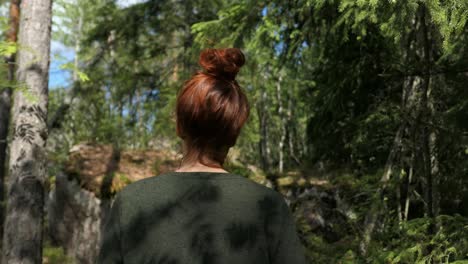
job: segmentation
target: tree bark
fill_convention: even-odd
[[[413,39],[409,38],[407,44],[405,56],[420,63],[423,71],[418,75],[410,76],[408,81],[405,81],[403,92],[403,117],[407,118],[400,128],[408,128],[408,133],[412,146],[411,151],[412,159],[410,169],[410,177],[420,176],[416,178],[423,182],[424,194],[425,215],[433,220],[431,224],[429,232],[434,232],[435,215],[436,217],[434,206],[437,206],[437,201],[434,201],[434,179],[438,173],[438,169],[437,150],[435,146],[436,136],[435,132],[428,126],[432,121],[433,115],[429,108],[428,92],[431,85],[431,65],[433,64],[432,53],[433,50],[431,38],[431,32],[427,25],[428,19],[427,20],[428,12],[424,3],[420,3],[414,20]],[[361,254],[366,255],[368,245],[380,211],[380,201],[375,201],[366,218],[370,219],[364,228],[363,239],[360,245]],[[383,195],[392,171],[388,161],[382,179],[382,184],[377,193]],[[409,196],[405,206],[405,218],[408,219]],[[393,154],[393,147],[389,157],[390,161]]]
[[[8,140],[8,135],[10,119],[11,103],[11,98],[12,92],[11,87],[0,89],[0,238],[3,234],[4,206],[4,188],[6,176],[6,165]],[[20,0],[10,0],[10,9],[9,30],[7,33],[7,41],[11,43],[17,43],[17,33],[19,24],[20,6]],[[7,65],[7,74],[6,79],[10,82],[14,82],[15,60],[16,54],[4,58]]]
[[[414,173],[413,167],[414,153],[412,153],[411,156],[411,160],[410,160],[407,184],[406,193],[405,207],[404,210],[403,221],[407,221],[408,220],[410,204],[412,192],[412,187],[411,187],[413,175]]]
[[[15,93],[12,115],[14,129],[10,149],[7,210],[3,240],[2,263],[15,264],[36,264],[42,262],[42,238],[44,199],[44,185],[46,178],[46,156],[45,147],[48,134],[47,125],[48,88],[48,76],[50,53],[51,17],[51,0],[22,0],[21,7],[20,27],[18,41],[21,48],[18,53],[18,65],[17,78],[19,85],[22,85],[33,98],[28,98],[22,88]]]
[[[282,92],[281,88],[282,76],[279,76],[279,78],[276,85],[276,89],[278,105],[278,115],[280,119],[280,137],[278,149],[278,171],[279,173],[283,173],[284,169],[284,148],[286,141],[286,120],[283,112],[284,112],[282,100]]]
[[[437,143],[438,138],[438,134],[433,128],[429,135],[429,145],[430,159],[431,169],[432,181],[431,185],[432,193],[432,208],[434,217],[437,217],[439,215],[440,207],[440,196],[439,187],[440,183],[439,164],[439,157]],[[429,97],[431,114],[434,118],[435,111],[434,107],[432,103],[433,98]]]
[[[438,174],[438,162],[435,143],[436,141],[436,135],[434,129],[427,124],[433,122],[433,111],[431,107],[432,104],[429,99],[429,94],[431,89],[432,77],[428,74],[423,75],[423,82],[421,94],[421,118],[423,122],[421,126],[421,136],[422,154],[423,168],[425,183],[425,188],[424,192],[425,196],[426,214],[432,221],[428,232],[434,233],[436,212],[434,206],[434,185],[436,174]],[[427,24],[428,18],[427,20],[428,13],[425,6],[421,4],[420,8],[422,39],[423,46],[422,49],[422,59],[425,65],[424,70],[427,74],[431,71],[432,53],[432,48],[431,35]]]
[[[261,162],[263,171],[269,171],[271,163],[270,160],[270,150],[268,144],[269,137],[268,124],[268,115],[266,106],[268,97],[267,92],[264,86],[261,92],[259,102],[257,105],[257,111],[259,119],[259,128],[260,132],[259,149]]]
[[[286,113],[287,119],[286,121],[287,127],[285,128],[288,135],[287,137],[289,148],[289,154],[291,158],[296,164],[298,166],[300,165],[300,161],[296,154],[297,132],[297,122],[292,118],[296,115],[293,112],[293,102],[292,98],[293,96],[290,91],[289,89],[288,92],[288,100],[287,115]]]
[[[398,183],[396,187],[396,193],[397,211],[397,215],[399,223],[400,224],[402,223],[402,219],[403,219],[402,215],[403,215],[401,203],[401,184],[403,176],[403,171],[401,168],[398,179]]]
[[[364,229],[362,235],[362,239],[360,243],[359,248],[361,255],[366,256],[367,254],[368,247],[371,241],[374,230],[380,216],[382,209],[382,203],[384,202],[385,198],[384,198],[386,190],[395,166],[396,159],[397,153],[401,147],[402,135],[404,124],[401,124],[394,138],[393,144],[388,157],[386,163],[382,177],[380,181],[381,185],[377,191],[372,203],[371,207],[365,219]]]

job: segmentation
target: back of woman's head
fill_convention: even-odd
[[[199,63],[204,70],[195,74],[192,78],[185,83],[177,98],[176,109],[177,135],[185,141],[187,147],[184,159],[204,163],[203,158],[207,156],[212,160],[223,163],[225,157],[226,149],[234,145],[242,127],[249,116],[249,104],[246,96],[235,79],[238,72],[245,62],[245,58],[240,49],[234,48],[224,49],[206,49],[200,53]]]

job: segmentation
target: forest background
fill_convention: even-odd
[[[260,178],[271,187],[285,194],[296,217],[299,233],[311,263],[468,263],[468,0],[274,0],[270,1],[178,0],[118,1],[108,0],[56,0],[53,6],[52,44],[49,76],[47,181],[51,185],[68,160],[70,151],[76,144],[108,144],[118,149],[133,150],[153,149],[180,152],[182,142],[175,136],[174,105],[177,92],[191,75],[199,69],[197,62],[200,50],[211,47],[239,47],[246,53],[247,63],[238,75],[239,82],[248,95],[252,108],[251,115],[236,145],[231,151],[227,166],[230,171],[255,179]],[[2,0],[0,4],[0,55],[8,58],[22,47],[8,42],[10,1]],[[0,70],[0,87],[13,87],[14,92],[26,92],[7,78],[8,62]],[[59,254],[49,244],[43,254]],[[313,193],[327,194],[317,198]]]

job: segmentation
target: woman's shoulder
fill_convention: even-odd
[[[145,193],[146,190],[150,190],[155,188],[157,186],[163,185],[166,180],[165,174],[160,174],[162,175],[155,175],[132,182],[124,187],[118,193],[120,196],[131,197],[136,195]]]
[[[254,194],[275,199],[282,198],[283,196],[273,189],[252,180],[244,176],[233,173],[217,173],[189,172],[184,173],[176,172],[167,172],[162,174],[153,176],[136,181],[123,188],[119,193],[121,196],[130,197],[135,197],[150,193],[163,192],[169,192],[173,189],[178,189],[181,185],[185,186],[195,184],[203,184],[208,182],[225,186],[239,192],[249,194]]]

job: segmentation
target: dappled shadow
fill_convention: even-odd
[[[41,76],[43,76],[44,71],[42,67],[37,63],[33,63],[29,65],[26,69],[26,71],[32,71]]]
[[[43,244],[39,233],[42,229],[42,221],[44,213],[43,209],[44,195],[43,174],[41,161],[43,157],[43,151],[37,144],[33,144],[28,155],[25,149],[21,149],[19,155],[11,166],[8,192],[7,209],[4,229],[3,260],[4,263],[39,263],[41,260],[39,250]]]
[[[210,209],[223,204],[229,204],[232,197],[223,197],[222,189],[209,180],[203,180],[181,192],[177,197],[173,198],[168,197],[164,203],[155,206],[149,210],[138,210],[136,214],[131,216],[130,221],[121,224],[122,253],[112,242],[104,242],[104,246],[101,251],[117,255],[121,254],[132,263],[188,263],[187,257],[193,263],[213,264],[218,263],[231,263],[224,257],[232,255],[248,260],[246,263],[268,263],[268,248],[267,243],[268,237],[272,237],[274,232],[271,223],[275,223],[275,218],[279,212],[277,199],[269,196],[262,196],[253,200],[251,205],[246,207],[245,219],[239,217],[222,223],[219,219],[230,219],[230,216],[213,217],[214,212]],[[182,237],[168,237],[165,228],[176,228]],[[181,252],[175,252],[179,248],[184,248],[189,256],[185,255]],[[168,245],[167,241],[175,241],[179,244]],[[162,237],[155,240],[155,233]],[[264,239],[260,239],[260,235],[264,235]],[[108,239],[113,239],[110,235]]]
[[[267,196],[265,196],[257,202],[258,207],[260,215],[260,220],[261,218],[264,222],[263,227],[265,228],[264,232],[268,240],[274,236],[274,232],[273,228],[275,219],[277,219],[279,214],[279,205],[277,201],[271,197]]]
[[[191,187],[174,200],[170,200],[161,206],[156,207],[151,211],[141,212],[132,218],[131,222],[122,227],[124,244],[131,246],[128,250],[131,251],[138,248],[141,243],[145,242],[150,230],[155,230],[163,221],[169,221],[176,212],[183,215],[188,221],[184,224],[185,232],[190,235],[190,250],[201,262],[206,264],[215,263],[217,254],[214,250],[213,242],[214,232],[211,225],[202,210],[198,210],[202,204],[217,202],[220,198],[220,191],[218,187],[209,182],[203,182],[199,184]],[[151,263],[178,263],[177,257],[171,256],[165,252],[160,252],[161,259],[153,259]]]
[[[240,250],[246,248],[250,248],[254,247],[256,243],[259,230],[257,225],[253,223],[252,224],[248,224],[241,222],[236,222],[228,225],[224,230],[226,236],[229,240],[228,242],[232,250]]]

